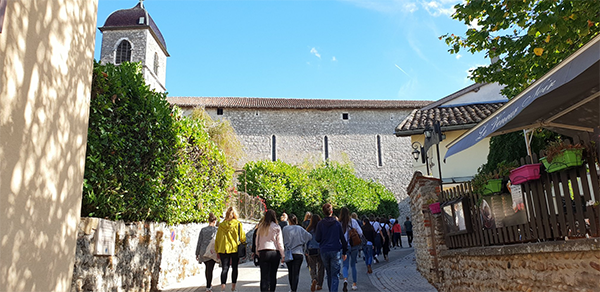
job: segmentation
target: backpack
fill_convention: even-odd
[[[362,242],[361,238],[356,229],[352,227],[351,226],[349,232],[348,230],[349,238],[349,243],[352,247],[355,246],[360,245]]]

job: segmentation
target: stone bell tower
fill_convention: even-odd
[[[169,55],[167,50],[166,43],[158,27],[145,8],[142,0],[138,4],[132,8],[128,9],[117,10],[108,16],[103,26],[98,28],[103,33],[102,40],[100,61],[104,64],[107,63],[119,64],[126,61],[133,62],[141,62],[143,69],[143,75],[148,85],[153,89],[159,92],[165,92],[166,70],[166,62]]]

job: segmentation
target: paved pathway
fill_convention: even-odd
[[[419,292],[433,292],[438,291],[425,280],[416,269],[414,248],[405,248],[391,249],[388,262],[381,260],[379,264],[373,264],[373,274],[367,274],[365,265],[363,260],[359,258],[357,265],[358,283],[358,291],[380,291],[385,292],[396,291]],[[259,268],[254,266],[251,261],[240,265],[237,286],[238,292],[253,291],[259,291],[260,273]],[[203,273],[176,284],[168,287],[160,291],[167,292],[204,292],[206,284]],[[303,261],[303,269],[301,270],[298,291],[310,291],[310,274]],[[277,290],[285,292],[290,290],[288,284],[287,268],[279,268]],[[213,292],[220,292],[220,268],[215,266],[213,284]],[[231,291],[230,277],[230,269],[226,291]],[[342,291],[343,280],[340,280],[339,291]],[[324,285],[322,292],[327,290],[326,279]],[[403,237],[405,246],[407,246],[407,240]],[[351,291],[351,284],[350,282],[347,289]]]

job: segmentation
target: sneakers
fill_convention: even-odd
[[[358,288],[356,284],[357,283],[353,283],[352,288],[352,290],[357,290]]]
[[[348,292],[348,287],[347,289],[348,283],[346,280],[343,285],[343,287],[342,291],[344,292]]]
[[[313,292],[316,290],[317,283],[316,279],[313,279],[311,286],[310,291]]]
[[[379,259],[378,261],[377,257],[372,258],[374,259],[375,263],[379,263]]]

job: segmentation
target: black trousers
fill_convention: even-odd
[[[401,234],[402,233],[393,233],[393,240],[394,246],[398,246],[402,247]]]
[[[277,282],[277,270],[279,266],[281,260],[281,256],[278,251],[272,250],[259,250],[259,264],[261,277],[260,282],[260,291],[275,291],[276,286]]]
[[[301,266],[303,262],[303,255],[301,254],[293,254],[293,260],[286,263],[288,270],[288,277],[290,285],[291,291],[293,292],[297,291],[298,284],[299,280],[299,276],[301,268]]]
[[[239,258],[237,252],[234,253],[226,254],[219,253],[220,257],[222,266],[221,279],[221,284],[226,284],[227,275],[228,275],[229,268],[230,264],[232,268],[232,283],[236,283],[237,282],[238,274],[238,270]]]
[[[212,283],[213,273],[214,267],[216,263],[215,261],[211,259],[211,260],[204,262],[205,266],[205,270],[206,284],[207,282],[206,288],[210,288],[212,287]]]
[[[412,247],[413,236],[413,232],[411,231],[406,231],[406,233],[408,241],[410,247]]]

